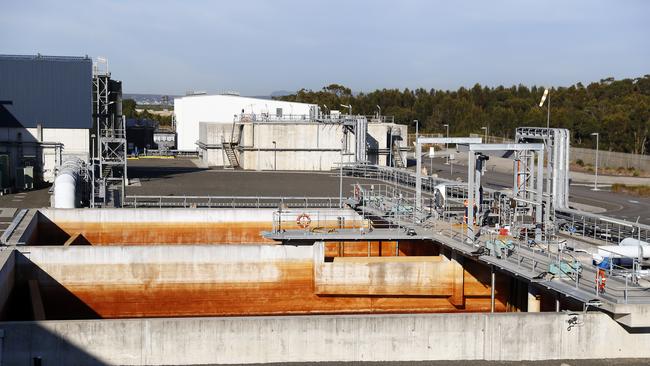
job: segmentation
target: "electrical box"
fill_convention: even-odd
[[[34,187],[34,182],[35,176],[34,174],[35,170],[33,166],[27,166],[22,168],[23,170],[23,185],[21,185],[21,188],[26,189],[33,189]]]

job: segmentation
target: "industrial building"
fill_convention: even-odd
[[[385,166],[404,166],[405,161],[401,151],[406,150],[407,126],[393,123],[389,118],[382,116],[300,116],[296,118],[277,116],[270,118],[258,119],[254,116],[245,114],[235,117],[235,123],[223,123],[201,122],[199,130],[199,151],[204,163],[209,166],[239,168],[253,170],[307,170],[326,171],[335,168],[342,163],[368,162]]]
[[[16,188],[21,189],[30,188],[39,181],[53,182],[55,175],[55,169],[66,157],[73,156],[88,162],[91,142],[90,131],[93,124],[92,60],[87,57],[79,57],[0,55],[0,128],[0,186],[4,189]]]
[[[405,161],[401,151],[406,150],[407,125],[394,124],[394,119],[389,116],[372,116],[344,115],[335,110],[325,116],[317,105],[225,95],[198,95],[175,99],[175,115],[179,150],[197,149],[205,165],[212,167],[240,168],[248,170],[307,170],[326,171],[337,167],[342,163],[356,163],[365,162],[387,166],[405,166]]]
[[[309,116],[317,106],[312,104],[289,102],[266,99],[242,97],[237,95],[191,95],[174,99],[174,114],[176,129],[178,136],[178,150],[198,151],[197,143],[199,139],[199,122],[207,122],[232,124],[235,117],[244,114],[258,116],[266,115],[271,116]]]

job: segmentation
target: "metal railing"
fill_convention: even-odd
[[[269,113],[246,113],[242,114],[234,115],[234,123],[257,122],[310,122],[317,123],[321,122],[330,123],[341,123],[347,120],[359,118],[365,118],[370,123],[394,123],[395,121],[394,116],[372,115],[347,115],[343,114],[337,115],[326,115],[322,114],[318,115],[306,114],[284,114],[280,115]]]
[[[500,267],[530,279],[535,282],[542,282],[547,286],[585,301],[593,298],[613,303],[650,303],[650,288],[639,285],[639,279],[648,275],[648,271],[642,270],[640,259],[611,251],[606,251],[610,260],[606,268],[602,268],[592,263],[591,258],[579,258],[579,253],[567,250],[566,242],[556,237],[543,242],[536,242],[525,237],[500,235],[493,229],[476,227],[477,235],[470,238],[467,234],[467,224],[457,217],[437,215],[424,197],[420,210],[416,209],[415,198],[412,192],[390,185],[376,184],[374,185],[356,185],[354,198],[360,205],[356,208],[372,217],[374,227],[378,227],[377,222],[385,222],[383,229],[402,230],[412,228],[421,236],[428,231],[435,233],[441,237],[438,241],[445,245],[449,245],[483,261]],[[601,268],[609,284],[604,293],[599,289],[598,282]],[[505,252],[497,252],[495,244],[500,241]],[[614,263],[614,258],[627,265]]]
[[[273,212],[273,233],[281,233],[287,230],[303,230],[306,232],[315,233],[332,232],[340,230],[354,230],[358,231],[370,229],[371,225],[370,220],[367,219],[353,211],[348,211],[336,210],[332,211],[312,210],[307,209],[299,210],[284,209]]]
[[[338,208],[339,204],[339,197],[289,197],[257,196],[161,196],[131,195],[125,197],[123,207],[142,208],[233,208],[276,208],[280,207],[295,208]]]

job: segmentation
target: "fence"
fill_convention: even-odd
[[[650,172],[650,155],[642,155],[616,152],[606,151],[598,151],[599,166],[602,167],[617,168],[622,167],[627,169],[631,168],[635,168],[639,170]],[[595,165],[596,150],[580,148],[571,148],[570,157],[572,161],[582,160],[586,164]]]

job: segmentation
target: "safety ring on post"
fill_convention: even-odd
[[[296,224],[303,229],[309,227],[309,226],[311,222],[311,218],[306,213],[302,213],[304,214],[299,215],[296,220]]]

